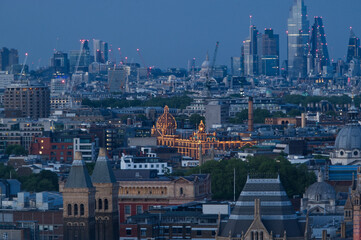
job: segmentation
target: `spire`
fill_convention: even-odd
[[[355,38],[356,37],[352,27],[350,27],[350,38]]]
[[[86,167],[82,158],[82,156],[81,152],[75,152],[74,161],[73,161],[71,169],[65,185],[65,188],[92,188],[93,186],[89,175]]]
[[[100,148],[99,153],[94,169],[93,173],[91,177],[93,183],[115,183],[116,181],[113,171],[110,165],[110,163],[106,155],[106,151],[105,148]]]
[[[206,61],[209,61],[209,55],[208,50],[206,56]]]

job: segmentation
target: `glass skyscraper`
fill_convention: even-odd
[[[350,35],[348,47],[347,54],[347,63],[350,63],[351,60],[353,60],[353,58],[359,59],[361,56],[360,42],[359,38],[355,35],[351,27],[350,31]]]
[[[321,17],[315,17],[314,19],[315,21],[312,27],[311,35],[309,43],[309,51],[307,57],[307,71],[309,76],[316,75],[321,75],[325,66],[330,66],[330,62],[327,45],[323,22]]]
[[[309,35],[309,22],[307,19],[307,8],[305,5],[303,0],[294,0],[294,3],[290,10],[288,21],[288,29],[287,33],[288,41],[288,75],[290,79],[304,78],[307,74],[307,54]]]

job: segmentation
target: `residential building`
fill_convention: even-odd
[[[50,92],[48,87],[39,85],[30,85],[14,84],[7,87],[5,91],[4,99],[5,117],[9,118],[28,117],[36,119],[41,118],[47,118],[50,113]]]

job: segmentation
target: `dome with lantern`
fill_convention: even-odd
[[[164,108],[164,112],[158,119],[156,123],[156,130],[162,135],[174,135],[176,131],[177,127],[177,123],[173,115],[170,114],[168,106],[165,106]]]

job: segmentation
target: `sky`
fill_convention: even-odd
[[[216,63],[230,65],[230,57],[239,56],[241,43],[248,37],[249,18],[252,14],[252,22],[262,33],[265,28],[273,28],[276,33],[280,34],[280,50],[281,60],[286,58],[287,48],[286,31],[288,14],[294,0],[0,0],[0,47],[15,48],[19,50],[20,60],[23,61],[25,53],[29,52],[28,63],[31,69],[49,65],[54,49],[63,51],[76,50],[80,48],[80,39],[100,39],[112,45],[113,51],[113,59],[120,60],[119,47],[122,57],[127,56],[129,62],[142,62],[136,51],[138,47],[144,59],[144,65],[159,67],[163,69],[170,67],[186,67],[189,59],[196,58],[196,65],[200,65],[208,51],[212,59],[216,41],[220,42]],[[352,26],[356,35],[361,37],[361,0],[305,0],[308,10],[310,25],[312,25],[314,16],[323,16],[330,57],[334,59],[345,58],[347,47],[350,26]]]

